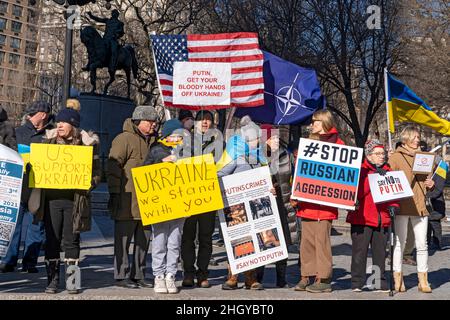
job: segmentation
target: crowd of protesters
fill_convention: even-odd
[[[137,106],[130,118],[123,123],[123,131],[113,140],[108,160],[107,181],[110,198],[108,208],[114,221],[114,276],[117,286],[128,288],[154,288],[155,293],[178,293],[179,289],[175,281],[180,259],[183,272],[182,287],[209,288],[209,264],[212,258],[212,241],[217,212],[215,211],[146,226],[142,224],[131,174],[133,168],[165,162],[175,162],[181,156],[194,156],[209,153],[219,162],[223,150],[234,149],[232,161],[218,168],[218,178],[263,166],[270,166],[273,183],[272,193],[275,197],[287,246],[292,243],[288,223],[288,205],[296,211],[298,232],[300,278],[294,289],[315,293],[332,292],[333,262],[331,239],[332,221],[338,218],[338,208],[290,199],[298,140],[280,144],[279,134],[272,134],[273,125],[258,125],[247,116],[241,119],[240,129],[223,144],[214,133],[215,119],[213,112],[202,110],[193,115],[192,111],[180,110],[178,118],[161,122],[155,109],[150,106]],[[351,224],[352,255],[351,260],[351,287],[354,292],[362,291],[366,283],[366,265],[371,247],[373,265],[380,269],[380,291],[389,291],[385,268],[389,229],[394,222],[396,231],[393,259],[395,290],[400,293],[406,291],[402,271],[403,256],[407,239],[415,245],[417,260],[418,290],[427,294],[432,291],[428,279],[428,243],[442,248],[442,236],[440,221],[445,215],[445,204],[443,196],[444,183],[437,183],[427,175],[413,174],[412,165],[415,153],[420,150],[420,130],[409,125],[401,132],[401,140],[396,150],[388,150],[379,140],[371,139],[365,145],[355,209],[348,212],[347,222]],[[46,294],[60,291],[60,252],[64,252],[65,266],[78,265],[80,257],[80,232],[90,230],[91,218],[89,199],[91,191],[100,183],[99,137],[80,128],[80,104],[72,98],[56,115],[52,116],[50,104],[40,101],[35,102],[26,110],[22,125],[15,129],[8,121],[6,111],[0,107],[0,143],[17,150],[17,146],[38,143],[94,146],[92,181],[90,190],[32,189],[24,182],[17,224],[9,249],[0,266],[2,272],[13,272],[18,262],[23,221],[28,221],[22,258],[22,272],[35,273],[41,245],[45,242],[45,261],[47,273]],[[373,201],[368,181],[368,174],[404,171],[414,193],[414,197],[380,204]],[[309,138],[331,143],[343,144],[331,113],[327,110],[319,110],[312,115]],[[264,266],[244,272],[245,289],[264,290]],[[290,287],[286,280],[287,259],[276,262],[276,286],[280,288]],[[228,276],[221,289],[233,290],[238,288],[238,274],[233,274],[228,266]],[[149,251],[152,257],[153,282],[145,280],[146,262]],[[130,260],[128,251],[133,240],[134,248]],[[426,205],[429,200],[433,206],[431,212]],[[69,293],[79,293],[79,289],[71,289]],[[28,181],[28,167],[23,180]]]

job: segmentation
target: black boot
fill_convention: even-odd
[[[77,277],[81,278],[80,269],[78,268],[78,264],[79,260],[77,259],[66,259],[65,261],[65,265],[66,271],[65,269],[66,275],[66,290],[67,290],[69,294],[76,294],[80,293],[80,282],[77,283],[77,280],[81,281],[81,279],[77,279]],[[68,273],[69,267],[71,267],[72,266],[76,266],[78,270],[78,275],[76,274],[72,275],[72,273]],[[68,277],[71,277],[71,281],[68,281]]]
[[[287,287],[286,276],[286,272],[287,266],[286,262],[282,261],[280,261],[276,263],[276,286],[280,288],[284,288]]]
[[[58,289],[59,281],[59,259],[54,259],[56,260],[46,260],[47,282],[47,286],[45,290],[45,293],[52,294],[56,294]]]

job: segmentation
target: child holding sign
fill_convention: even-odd
[[[185,219],[182,218],[153,224],[152,261],[152,267],[155,280],[154,291],[157,293],[178,293],[178,289],[175,282],[175,278],[177,271],[178,260],[180,255],[182,234]],[[176,130],[183,128],[182,124],[178,119],[173,119],[165,122],[162,129],[162,137],[156,144],[152,146],[143,164],[148,165],[166,162],[174,162],[177,160],[175,154],[174,149],[182,144],[183,142],[181,133],[175,133]]]

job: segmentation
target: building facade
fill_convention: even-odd
[[[37,56],[38,52],[40,1],[35,2],[31,0],[0,0],[0,104],[7,110],[11,120],[17,120],[21,117],[23,110],[35,97],[38,90],[36,85],[38,72],[37,65]]]

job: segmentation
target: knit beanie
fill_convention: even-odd
[[[181,109],[179,113],[178,119],[181,121],[187,118],[191,118],[194,119],[192,112],[189,110],[187,110]]]
[[[80,116],[79,112],[78,112],[73,109],[67,108],[63,108],[65,109],[60,110],[56,117],[56,122],[64,122],[68,123],[77,128],[80,126]]]
[[[132,115],[132,120],[142,120],[153,121],[157,121],[158,117],[158,114],[155,108],[151,106],[145,106],[141,105],[143,106],[137,106],[134,111]]]
[[[246,141],[250,141],[255,140],[261,137],[262,133],[261,128],[252,121],[250,117],[247,115],[242,118],[240,122],[241,126],[241,129],[240,129],[242,137],[244,137]]]
[[[373,139],[368,141],[367,141],[364,148],[365,154],[366,156],[372,153],[374,149],[378,147],[383,149],[385,148],[383,144],[378,140],[377,139]]]
[[[174,131],[178,129],[182,129],[183,127],[182,123],[177,119],[172,119],[167,121],[163,124],[162,131],[162,137],[164,138],[171,135]]]
[[[200,110],[202,111],[198,111],[195,118],[195,121],[199,121],[203,120],[204,117],[209,115],[211,119],[211,121],[214,121],[214,118],[213,113],[208,110]]]

